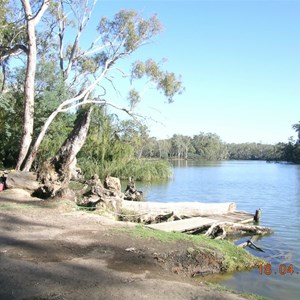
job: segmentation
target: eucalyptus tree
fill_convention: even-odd
[[[296,123],[298,124],[293,124],[292,127],[297,133],[298,135],[297,143],[300,144],[300,122]]]
[[[25,44],[26,36],[25,38],[26,32],[24,24],[24,19],[21,13],[22,7],[20,6],[13,5],[12,1],[6,0],[0,0],[0,55],[1,77],[1,82],[0,95],[4,92],[7,75],[7,70],[9,66],[9,62],[10,58],[19,56],[27,51]]]
[[[116,92],[118,83],[114,78],[117,74],[128,79],[131,85],[137,79],[148,77],[158,90],[162,91],[170,103],[174,96],[182,91],[181,80],[173,73],[165,71],[152,59],[144,61],[139,60],[132,64],[130,59],[136,50],[147,43],[161,31],[162,27],[156,16],[145,19],[137,12],[121,10],[110,20],[104,16],[99,21],[94,40],[88,45],[82,42],[84,35],[89,35],[86,29],[97,1],[83,0],[37,1],[21,0],[20,18],[15,20],[14,24],[20,24],[15,28],[21,28],[24,35],[24,42],[20,44],[16,43],[4,51],[0,55],[2,62],[8,55],[23,53],[27,58],[27,67],[24,88],[24,108],[23,131],[17,168],[28,171],[31,167],[41,144],[50,125],[59,113],[73,112],[80,107],[88,104],[107,105],[133,116],[136,105],[142,100],[142,96],[136,89],[130,88],[127,98],[129,102],[128,106],[118,106],[106,91],[107,81]],[[70,92],[69,96],[62,100],[48,116],[34,142],[32,140],[34,113],[34,101],[36,96],[35,85],[36,64],[42,59],[49,59],[58,64],[64,82]],[[16,9],[20,7],[12,1],[7,1],[13,3]],[[126,69],[123,68],[128,60]]]
[[[49,4],[49,0],[45,0],[38,8],[38,9],[35,13],[32,9],[32,6],[29,0],[21,0],[24,11],[27,38],[26,45],[24,50],[27,56],[27,64],[25,81],[24,88],[24,114],[22,136],[21,144],[20,148],[18,161],[16,167],[17,170],[19,170],[27,154],[32,141],[32,137],[34,128],[34,109],[35,87],[35,77],[37,62],[37,48],[36,31],[36,27],[45,11],[48,9]]]
[[[121,140],[134,148],[135,157],[139,159],[143,156],[145,147],[146,147],[149,142],[150,137],[149,136],[149,131],[148,127],[139,120],[135,119],[129,119],[120,122],[118,130],[118,134]]]
[[[164,140],[159,140],[157,141],[158,153],[158,157],[160,158],[167,159],[170,155],[172,144],[170,139],[162,139]]]
[[[184,153],[187,153],[187,148],[185,142],[185,137],[182,135],[178,134],[174,134],[171,139],[172,148],[171,149],[172,156],[178,158],[176,159],[184,158]]]
[[[226,159],[228,155],[226,146],[225,145],[217,134],[200,132],[200,134],[194,136],[192,140],[192,143],[195,149],[196,153],[200,158],[210,160],[219,160]]]
[[[115,15],[114,19],[110,21],[105,17],[101,19],[97,30],[99,35],[96,40],[102,42],[100,47],[94,41],[87,51],[76,53],[76,60],[77,64],[74,68],[78,68],[78,73],[85,74],[81,83],[79,91],[72,97],[62,102],[52,113],[46,121],[29,155],[25,165],[24,170],[29,170],[37,152],[40,144],[49,126],[59,112],[66,112],[86,104],[96,104],[109,105],[117,109],[122,110],[131,115],[134,114],[134,109],[141,99],[141,97],[135,89],[131,89],[128,93],[129,108],[116,106],[116,104],[105,97],[105,89],[100,93],[95,89],[106,79],[111,80],[109,76],[109,71],[120,71],[116,66],[118,61],[129,56],[153,37],[160,32],[161,26],[157,18],[153,17],[147,20],[143,19],[137,12],[123,10]],[[131,76],[131,80],[138,79],[147,76],[156,84],[158,89],[162,90],[170,103],[173,99],[173,96],[181,91],[181,82],[176,77],[174,73],[165,72],[160,70],[157,64],[153,60],[149,60],[144,63],[140,61],[132,65],[130,72]],[[81,79],[76,76],[76,71],[74,71],[75,76],[72,83]],[[75,57],[72,50],[70,55]],[[98,52],[94,49],[102,49]],[[115,82],[111,83],[115,86]]]

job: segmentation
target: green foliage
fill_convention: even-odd
[[[133,119],[128,119],[130,120],[125,120],[120,122],[118,125],[118,135],[121,140],[129,145],[133,147],[135,156],[137,158],[141,158],[143,155],[144,149],[149,139],[149,130],[146,125],[145,125],[138,121]]]
[[[108,43],[117,42],[122,45],[123,50],[120,51],[130,53],[132,52],[142,45],[145,41],[150,39],[156,35],[160,32],[162,28],[160,23],[156,16],[151,17],[148,21],[144,19],[135,11],[130,11],[122,10],[118,13],[117,13],[112,21],[110,21],[105,17],[102,18],[100,22],[98,27],[98,31],[102,37],[102,41],[104,44]]]
[[[85,144],[78,155],[78,163],[87,178],[95,174],[99,174],[100,178],[104,178],[109,175],[126,179],[131,176],[138,180],[143,180],[147,181],[164,178],[170,177],[170,167],[167,162],[157,161],[146,161],[135,158],[135,153],[140,152],[141,148],[147,137],[147,128],[139,123],[132,120],[118,122],[113,115],[106,115],[102,107],[97,107],[93,113],[89,133]]]
[[[282,159],[282,153],[281,146],[279,145],[273,145],[257,143],[244,143],[238,144],[230,143],[232,144],[227,144],[227,148],[229,153],[229,159],[236,160],[263,160],[278,161]]]
[[[285,161],[300,164],[300,122],[291,126],[297,132],[298,136],[296,142],[293,137],[290,137],[287,143],[279,143],[275,145],[251,144],[252,145],[246,144],[243,150],[244,153],[247,147],[249,152],[249,146],[255,147],[256,151],[252,150],[252,155],[253,153],[252,159],[263,159],[273,161]],[[242,152],[234,150],[233,153]],[[236,148],[237,145],[233,146]]]
[[[0,160],[5,167],[10,167],[15,164],[18,153],[19,144],[21,136],[22,128],[22,113],[23,101],[22,96],[19,92],[14,90],[10,90],[10,91],[4,94],[0,94],[0,156]]]
[[[146,76],[153,82],[156,84],[157,90],[162,91],[167,99],[168,99],[169,103],[173,102],[173,97],[177,94],[182,94],[183,90],[181,78],[177,78],[174,73],[166,72],[162,71],[157,63],[153,59],[148,59],[145,63],[141,61],[137,61],[133,64],[131,74],[131,83],[135,79],[140,79]]]
[[[121,10],[110,21],[107,17],[102,18],[97,29],[98,34],[90,45],[81,48],[80,41],[81,35],[86,26],[93,8],[92,1],[74,1],[57,3],[50,0],[50,5],[36,28],[37,46],[37,66],[35,82],[35,91],[34,124],[33,143],[39,134],[42,127],[49,116],[63,101],[82,94],[88,86],[88,101],[95,101],[103,96],[96,96],[91,93],[96,85],[90,85],[99,79],[97,86],[102,87],[105,95],[107,88],[106,83],[102,85],[101,79],[107,79],[116,90],[114,72],[119,70],[121,75],[130,79],[126,74],[132,74],[131,83],[133,79],[139,79],[146,75],[166,97],[171,102],[174,96],[182,91],[181,82],[173,73],[162,71],[159,66],[151,59],[136,66],[135,70],[131,71],[131,65],[124,71],[119,68],[111,68],[122,58],[127,58],[136,50],[161,32],[162,27],[157,17],[143,18],[138,12]],[[117,173],[136,157],[141,158],[146,142],[149,138],[147,129],[141,125],[134,124],[135,130],[127,135],[119,132],[113,120],[109,120],[110,116],[99,116],[94,117],[94,124],[91,128],[87,144],[77,158],[83,170],[89,175],[97,173],[103,176]],[[7,158],[7,147],[13,145],[16,152],[19,147],[22,117],[23,95],[26,70],[25,63],[20,68],[9,62],[16,77],[9,82],[9,89],[17,91],[17,102],[7,94],[5,102],[1,105],[6,108],[1,116],[1,124],[4,128],[0,130],[4,135],[2,155]],[[0,34],[0,45],[6,47],[0,50],[0,59],[1,63],[8,59],[7,52],[13,48],[18,49],[17,55],[21,49],[26,53],[26,47],[28,43],[26,31],[26,21],[22,4],[12,1],[1,1]],[[56,153],[57,149],[69,132],[74,115],[69,114],[59,117],[52,123],[38,151],[36,165]],[[141,100],[141,96],[137,90],[133,88],[128,92],[128,99],[132,111]],[[31,6],[33,14],[37,13],[41,7],[42,1],[31,1]],[[72,102],[67,102],[65,110],[73,106],[84,104],[82,98]],[[17,122],[8,127],[4,119],[13,115],[17,118]],[[12,153],[11,163],[13,163],[18,154]],[[147,152],[150,157],[155,152],[148,148]],[[6,79],[2,71],[1,84]],[[71,11],[68,15],[65,11],[66,6]],[[14,136],[13,141],[7,142],[10,136]],[[54,34],[60,35],[58,40]],[[113,102],[109,98],[107,102]]]
[[[297,124],[293,124],[292,127],[297,133],[298,135],[298,140],[297,141],[299,144],[300,140],[300,120]]]
[[[300,146],[299,139],[295,142],[293,138],[291,137],[288,142],[289,143],[280,143],[279,145],[281,149],[282,157],[281,155],[282,160],[289,162],[294,162],[292,163],[300,164]]]
[[[15,17],[18,13],[20,8],[16,5],[12,6],[9,0],[0,0],[0,45],[6,47],[8,47],[17,43],[21,42],[25,36],[24,32],[24,28],[21,28],[21,20],[18,20],[18,22],[13,22],[13,17]]]
[[[195,153],[200,156],[201,159],[212,160],[219,160],[226,159],[227,157],[227,151],[226,147],[218,135],[210,133],[205,133],[201,132],[200,134],[194,136],[192,142],[193,145],[195,149]]]
[[[4,165],[8,167],[15,165],[18,155],[19,146],[21,138],[24,100],[23,93],[24,85],[23,87],[25,68],[17,68],[13,74],[13,78],[9,81],[6,92],[0,94],[0,161],[3,161]],[[34,136],[36,136],[47,118],[56,106],[63,101],[68,94],[67,88],[54,64],[50,62],[43,62],[38,67],[36,75],[36,96],[34,122],[35,120]],[[43,142],[39,151],[36,162],[34,167],[36,168],[38,164],[55,154],[71,130],[74,119],[74,115],[70,114],[65,114],[59,116],[51,125]]]
[[[166,139],[162,140],[158,140],[157,143],[158,152],[157,153],[157,157],[161,158],[162,159],[167,159],[169,156],[170,151],[171,153],[171,146],[172,148],[171,140],[169,139]]]
[[[190,235],[182,233],[172,232],[165,232],[157,230],[148,229],[141,225],[138,225],[132,229],[127,229],[128,232],[137,237],[145,239],[155,239],[166,243],[184,240],[190,241],[194,243],[196,249],[206,249],[206,251],[211,253],[212,251],[217,252],[222,254],[224,258],[224,266],[227,272],[249,269],[254,267],[263,262],[262,260],[258,258],[253,256],[245,250],[227,241],[210,239],[202,235]]]
[[[55,110],[58,105],[70,96],[70,92],[66,84],[63,79],[62,75],[60,71],[57,67],[54,62],[49,62],[43,61],[37,66],[36,77],[36,83],[35,112],[35,120],[34,136],[36,136],[39,132],[44,123],[50,114]],[[58,126],[57,131],[62,130],[62,120],[65,118],[61,116],[61,120],[58,120],[57,125]],[[64,121],[68,122],[69,115],[67,113]],[[55,125],[53,125],[51,130],[54,130]],[[69,122],[66,126],[70,126]],[[53,136],[53,133],[50,134]],[[63,129],[62,135],[64,131]]]
[[[171,149],[170,157],[175,157],[179,159],[182,158],[187,159],[191,144],[191,139],[190,137],[176,134],[174,134],[171,139],[170,141],[171,143]]]
[[[134,159],[130,161],[123,167],[116,171],[113,175],[118,177],[122,179],[128,179],[128,177],[132,177],[138,181],[153,181],[163,179],[169,179],[172,173],[170,164],[166,161],[160,160],[150,160],[150,161]]]
[[[134,149],[129,145],[120,140],[116,133],[117,132],[116,121],[113,115],[106,115],[102,107],[96,107],[93,112],[88,136],[85,144],[77,156],[78,160],[78,163],[86,177],[89,177],[97,173],[102,178],[115,173],[115,171],[124,165],[133,158]]]
[[[40,165],[46,160],[54,156],[62,145],[70,132],[71,132],[76,116],[75,114],[63,114],[58,116],[50,126],[44,139],[41,145],[36,159],[33,165],[33,169],[37,170]]]

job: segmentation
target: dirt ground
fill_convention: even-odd
[[[192,279],[183,267],[184,264],[172,263],[172,257],[182,249],[186,249],[190,245],[182,243],[164,243],[151,239],[145,239],[135,238],[120,228],[133,225],[129,223],[117,222],[108,218],[75,210],[73,205],[54,202],[46,202],[30,197],[28,193],[17,189],[0,192],[0,299],[22,299],[26,300],[51,299],[55,300],[70,299],[153,299],[157,300],[178,299],[245,299],[240,296],[226,292],[217,291]]]

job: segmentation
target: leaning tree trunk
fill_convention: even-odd
[[[56,155],[52,158],[44,163],[40,169],[38,173],[38,179],[43,185],[39,190],[36,195],[44,198],[53,197],[57,195],[58,191],[62,191],[68,188],[68,185],[75,167],[76,167],[76,156],[84,144],[86,139],[90,123],[91,115],[92,111],[92,106],[82,114],[78,116],[76,122],[72,131],[61,147]]]

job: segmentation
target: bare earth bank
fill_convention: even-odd
[[[244,299],[243,297],[227,292],[220,292],[213,289],[204,284],[197,283],[189,277],[174,270],[174,265],[167,263],[167,255],[179,249],[189,245],[164,243],[151,239],[136,239],[120,228],[134,225],[116,222],[102,216],[98,216],[74,210],[73,205],[54,202],[43,202],[30,196],[22,190],[7,190],[0,193],[0,299],[25,299],[29,300],[46,299],[145,299],[165,300],[170,299]]]

